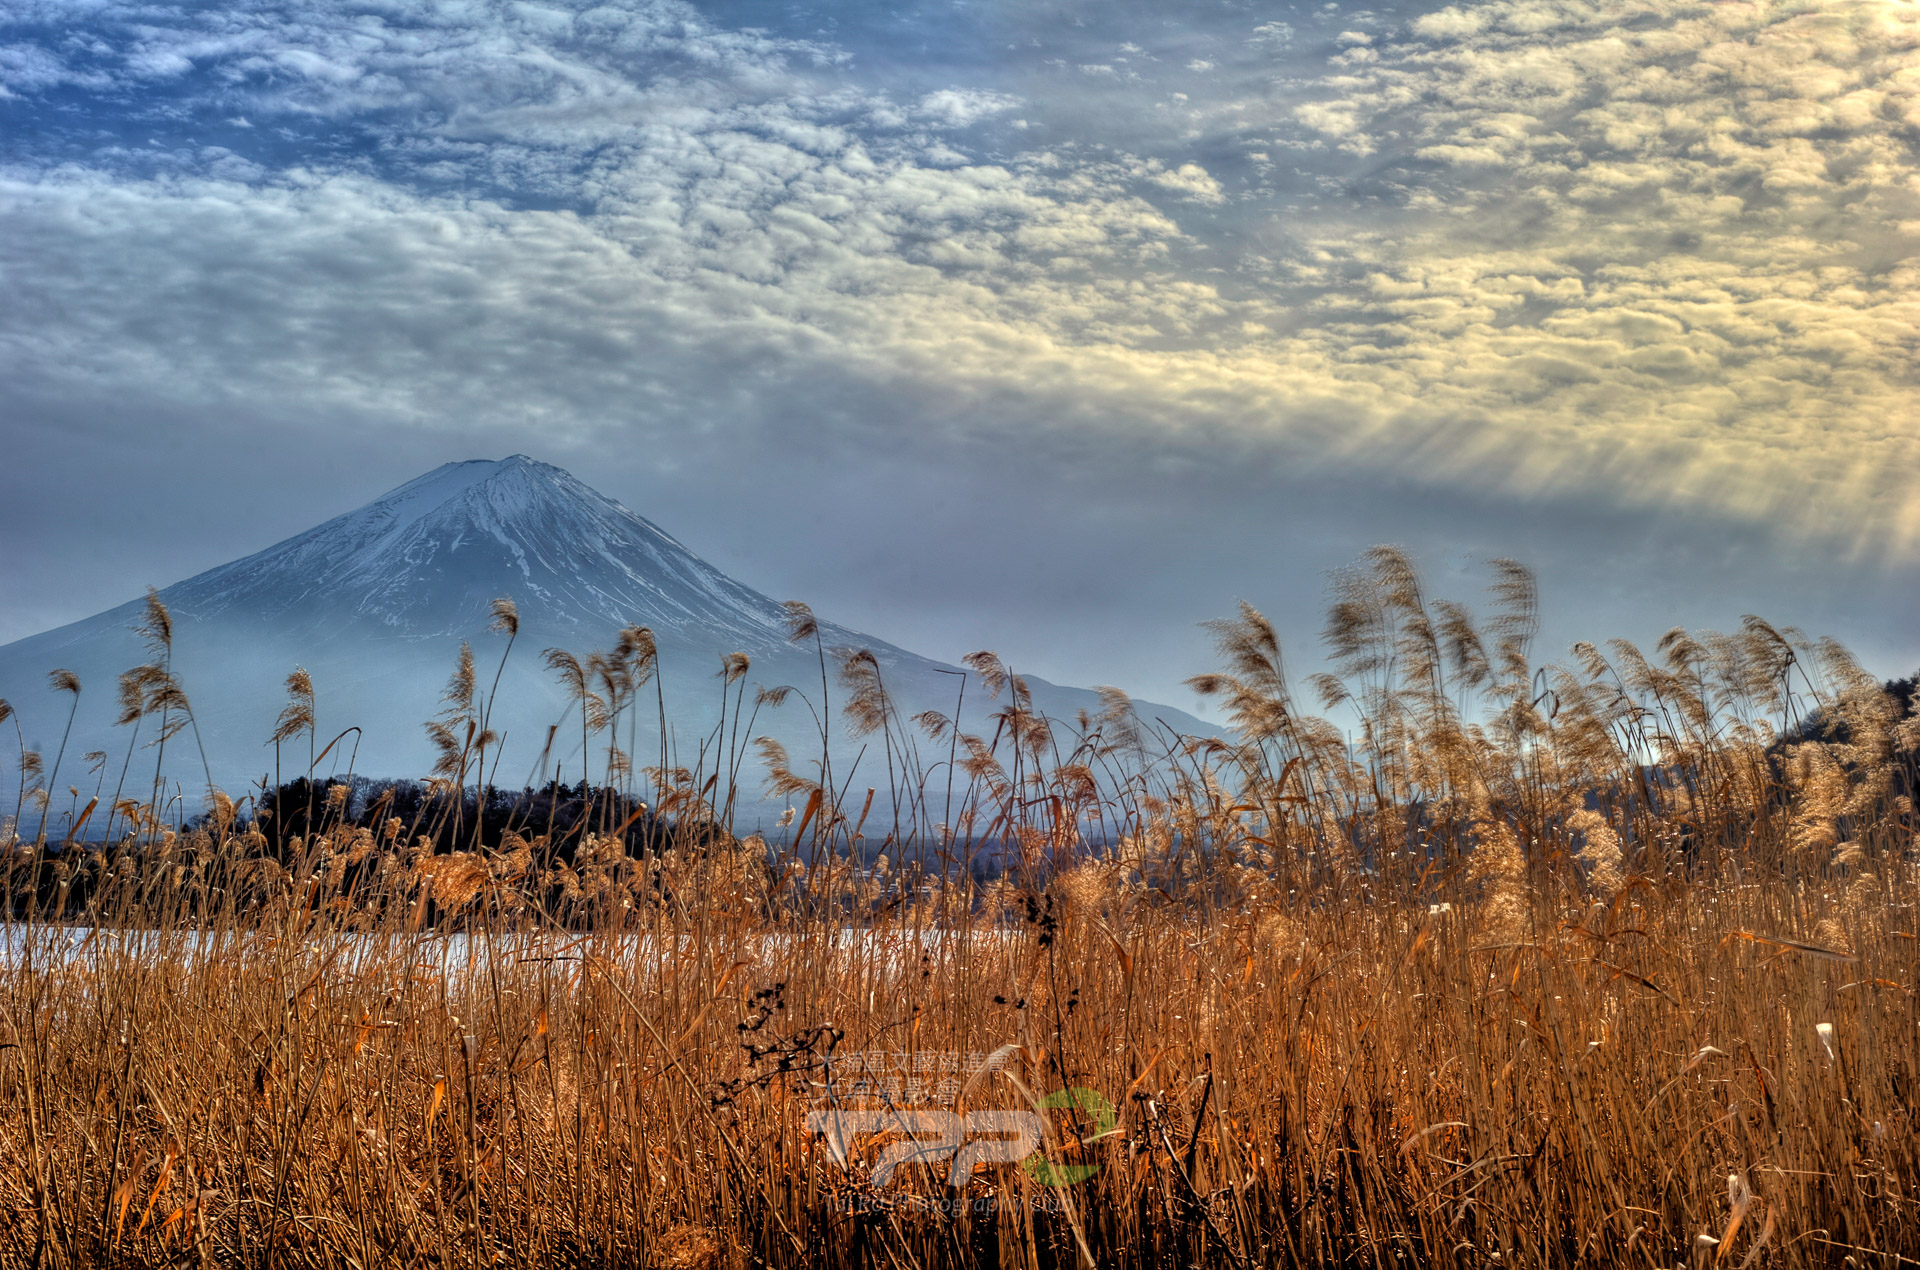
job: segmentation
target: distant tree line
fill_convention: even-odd
[[[298,777],[260,795],[252,826],[266,838],[272,856],[284,862],[296,845],[337,824],[352,823],[379,829],[392,824],[398,841],[412,846],[424,839],[434,853],[503,849],[510,833],[529,840],[545,838],[552,860],[569,863],[585,833],[619,840],[630,855],[654,853],[677,845],[700,846],[715,840],[718,828],[674,823],[630,793],[580,782],[570,786],[557,782],[514,790],[489,786],[448,790],[443,783],[357,777],[312,781]]]

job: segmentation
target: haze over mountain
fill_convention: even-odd
[[[671,749],[689,767],[720,714],[720,658],[737,651],[751,658],[748,686],[793,684],[800,695],[758,717],[750,733],[779,736],[801,758],[818,752],[819,665],[814,648],[790,644],[783,605],[717,571],[656,526],[557,467],[516,456],[446,464],[357,509],[264,550],[162,589],[173,620],[173,669],[188,697],[216,784],[237,792],[273,771],[272,733],[289,671],[303,665],[314,677],[319,744],[358,726],[316,770],[400,777],[424,776],[434,761],[423,723],[435,715],[462,641],[472,642],[484,694],[507,647],[505,635],[488,632],[491,601],[509,595],[519,608],[520,633],[505,663],[490,720],[502,738],[492,779],[513,787],[537,774],[551,729],[559,725],[548,759],[570,783],[582,770],[578,711],[540,659],[543,648],[560,646],[578,655],[611,647],[621,627],[644,624],[655,632]],[[54,794],[56,820],[77,785],[82,806],[102,778],[81,756],[104,751],[104,791],[110,795],[129,751],[131,728],[115,726],[117,675],[151,657],[133,629],[145,601],[136,600],[84,620],[0,647],[0,694],[16,706],[28,746],[53,763],[71,698],[48,687],[47,672],[62,667],[79,675],[83,693]],[[821,619],[827,649],[871,649],[904,717],[928,708],[954,713],[960,670]],[[165,777],[196,807],[206,779],[193,733],[172,739],[164,754]],[[1101,709],[1098,694],[1029,678],[1038,708],[1059,719]],[[156,758],[149,721],[135,743],[128,793],[149,789]],[[650,700],[631,739],[638,766],[657,760],[661,739]],[[1140,712],[1185,733],[1217,731],[1179,710],[1143,705]],[[977,728],[989,705],[976,677],[968,678],[966,721]],[[852,785],[885,787],[882,760],[869,753]],[[305,767],[305,740],[282,757],[281,774],[290,779]],[[593,775],[604,772],[608,736],[594,737]],[[859,746],[836,746],[836,765],[845,773]],[[845,695],[835,678],[835,711]],[[742,784],[758,790],[758,770]]]

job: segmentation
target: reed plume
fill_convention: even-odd
[[[481,713],[480,730],[484,733],[489,732],[492,709],[498,695],[499,685],[506,663],[519,634],[520,620],[516,604],[510,597],[502,596],[491,601],[489,607],[490,617],[488,628],[490,632],[506,634],[508,638],[488,691],[486,701]]]
[[[591,689],[588,669],[572,654],[560,648],[548,648],[543,653],[543,662],[558,678],[569,701],[578,702],[580,708],[583,770],[582,781],[583,790],[591,782],[585,768],[591,754],[590,736],[604,729],[609,721],[606,700]]]
[[[47,783],[49,787],[56,785],[81,694],[81,684],[77,675],[67,669],[57,669],[49,673],[49,684],[55,691],[68,693],[71,697],[69,714]],[[44,844],[47,812],[43,804],[42,816],[36,834],[36,844]]]
[[[310,782],[317,762],[315,755],[316,727],[316,697],[311,676],[303,667],[296,666],[284,683],[289,698],[279,715],[269,741],[275,748],[275,780],[279,783],[280,749],[283,744],[304,733],[309,738],[309,765],[305,773]]]

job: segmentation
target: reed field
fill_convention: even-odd
[[[431,733],[442,761],[404,817],[392,790],[306,779],[332,762],[311,725],[322,686],[295,675],[275,735],[289,786],[239,799],[138,788],[152,742],[192,744],[190,686],[171,682],[165,607],[148,608],[153,661],[121,681],[129,750],[108,760],[91,812],[44,810],[78,760],[19,754],[21,809],[4,873],[11,904],[0,971],[0,1265],[17,1266],[1255,1267],[1894,1266],[1920,1263],[1920,957],[1911,685],[1882,686],[1836,645],[1751,619],[1735,634],[1672,632],[1647,653],[1618,642],[1541,655],[1532,578],[1504,562],[1475,610],[1429,597],[1405,556],[1378,548],[1334,584],[1321,674],[1292,682],[1269,623],[1251,608],[1214,625],[1220,664],[1194,681],[1231,719],[1231,739],[1176,737],[1110,690],[1099,717],[1040,718],[1019,678],[988,653],[969,658],[968,700],[992,705],[986,729],[898,709],[872,656],[824,647],[806,609],[792,605],[794,639],[818,654],[820,682],[756,695],[745,657],[719,663],[729,710],[708,745],[646,757],[651,636],[635,629],[604,654],[545,653],[576,705],[564,725],[606,758],[604,777],[487,815],[488,682],[518,632],[511,604],[458,667]],[[814,709],[823,747],[810,756],[755,742],[754,709]],[[985,1110],[1042,1127],[1028,1154],[997,1148]],[[771,794],[791,809],[742,837],[740,807]],[[848,745],[867,748],[857,782],[835,768]]]

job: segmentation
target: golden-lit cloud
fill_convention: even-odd
[[[1332,145],[1373,153],[1398,145],[1431,165],[1409,202],[1429,213],[1393,235],[1329,237],[1301,271],[1329,284],[1316,303],[1315,329],[1294,343],[1314,349],[1322,374],[1346,374],[1380,391],[1384,408],[1475,424],[1479,453],[1504,453],[1517,481],[1631,483],[1628,497],[1677,498],[1802,519],[1811,526],[1912,545],[1920,532],[1914,353],[1920,346],[1920,178],[1913,138],[1920,111],[1920,10],[1910,4],[1576,4],[1513,0],[1429,13],[1375,63],[1343,75],[1338,97],[1297,112]]]

